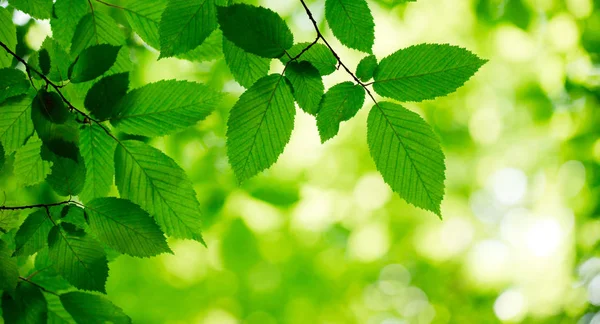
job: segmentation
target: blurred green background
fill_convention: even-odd
[[[170,241],[175,253],[144,260],[121,255],[111,263],[107,288],[109,298],[139,323],[273,324],[278,323],[379,323],[383,324],[434,323],[600,323],[600,260],[597,247],[600,237],[600,0],[421,0],[406,5],[404,0],[368,0],[376,21],[374,54],[380,59],[403,47],[424,42],[449,43],[463,46],[489,61],[463,88],[446,98],[405,106],[424,115],[442,139],[447,161],[447,191],[442,207],[443,220],[407,204],[389,189],[375,169],[366,145],[366,117],[371,104],[367,102],[355,119],[342,124],[339,136],[321,146],[314,118],[298,110],[292,140],[273,168],[239,186],[226,159],[225,136],[228,112],[244,89],[234,82],[219,50],[220,34],[188,56],[193,62],[174,58],[157,61],[158,53],[132,34],[121,11],[94,2],[95,9],[111,14],[129,36],[131,57],[134,62],[132,88],[162,79],[197,80],[229,94],[218,111],[192,129],[151,142],[177,160],[192,178],[204,215],[206,248],[193,241]],[[299,1],[263,0],[253,2],[271,8],[287,19],[297,42],[314,40],[315,33]],[[18,50],[23,56],[38,48],[50,31],[49,21],[33,21],[21,12],[13,13],[21,42]],[[6,192],[17,192],[7,200],[31,203],[48,194],[48,187],[18,188],[10,177],[1,180]],[[345,49],[322,24],[327,38],[349,66],[355,66],[362,57],[359,52]],[[325,78],[326,87],[350,79],[341,70]],[[323,21],[324,1],[308,1],[317,20]],[[275,61],[271,72],[281,72],[282,65]]]

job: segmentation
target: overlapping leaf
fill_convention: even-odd
[[[6,292],[2,295],[2,312],[5,323],[23,323],[27,324],[32,323],[46,323],[47,319],[47,303],[40,289],[36,286],[30,283],[25,282],[19,284],[13,297]]]
[[[295,60],[298,62],[308,62],[316,68],[322,76],[328,75],[334,72],[338,63],[338,61],[327,46],[318,43],[313,45]],[[295,57],[301,53],[306,48],[311,44],[307,42],[299,43],[294,45],[287,51],[290,56],[284,55],[280,59],[283,64],[287,64],[291,57]]]
[[[243,94],[231,110],[228,122],[227,139],[227,152],[230,163],[239,181],[243,181],[255,175],[274,164],[290,139],[294,124],[295,110],[293,96],[284,76],[276,74],[272,74],[259,80]]]
[[[146,211],[142,210],[139,206],[126,199],[110,198],[98,198],[88,203],[86,206],[90,228],[96,235],[100,241],[121,253],[139,257],[148,257],[171,251],[168,246],[163,234],[155,222]]]
[[[54,7],[54,14],[50,21],[53,37],[67,52],[71,47],[74,34],[79,22],[90,10],[89,4],[85,1],[75,0],[56,0]]]
[[[52,12],[53,0],[11,0],[10,4],[16,8],[30,15],[35,18],[40,19],[47,19],[51,18]]]
[[[246,51],[267,58],[277,58],[282,56],[286,50],[293,46],[293,36],[289,28],[283,19],[276,13],[269,9],[261,7],[257,7],[245,4],[234,4],[227,7],[218,7],[218,20],[225,37],[237,46]]]
[[[131,319],[118,307],[105,298],[101,296],[80,292],[71,292],[60,295],[60,299],[64,307],[77,323],[103,323],[126,324],[131,323]]]
[[[108,265],[105,253],[101,245],[84,232],[76,230],[67,224],[60,226],[55,226],[51,231],[48,240],[50,248],[49,251],[49,257],[55,270],[70,283],[78,289],[105,292],[105,284],[108,274]]]
[[[174,237],[192,239],[203,242],[201,234],[201,218],[200,207],[194,190],[190,181],[183,170],[169,157],[157,149],[143,143],[135,141],[124,141],[117,148],[115,155],[116,185],[122,198],[128,199],[139,205],[153,216],[165,233]]]
[[[4,102],[8,98],[18,96],[27,93],[30,87],[29,82],[26,75],[21,71],[16,69],[8,68],[2,68],[0,71],[0,103]]]
[[[79,197],[84,202],[100,197],[104,196],[108,193],[113,182],[114,170],[114,154],[116,146],[116,142],[106,134],[104,130],[98,125],[84,125],[81,130],[81,135],[79,145],[86,171],[86,179]]]
[[[7,154],[10,154],[16,150],[24,144],[28,137],[32,134],[34,129],[31,117],[31,110],[32,98],[28,95],[23,95],[18,97],[8,99],[7,101],[0,105],[0,140],[3,144]]]
[[[286,76],[292,86],[294,98],[297,100],[298,106],[306,112],[312,115],[316,115],[319,110],[319,105],[324,92],[324,85],[319,71],[308,62],[303,60],[302,62],[293,62],[289,64],[286,70]]]
[[[132,0],[127,2],[122,5],[124,9],[124,15],[134,31],[149,45],[157,49],[160,48],[159,24],[161,19],[161,16],[167,6],[168,0],[156,0],[152,1],[142,0]]]
[[[190,126],[207,117],[215,108],[221,98],[220,94],[202,84],[184,81],[167,80],[150,84],[134,90],[127,94],[119,103],[115,110],[119,113],[110,121],[120,130],[127,133],[152,137],[166,135]]]
[[[100,44],[91,46],[83,50],[69,69],[69,79],[74,83],[86,82],[94,79],[103,74],[111,68],[116,61],[120,48],[120,47],[107,44]]]
[[[226,62],[235,80],[241,85],[246,88],[250,88],[257,80],[267,75],[270,67],[270,59],[264,58],[245,51],[235,45],[235,44],[223,36],[223,51]]]
[[[90,13],[82,17],[78,23],[73,36],[70,53],[74,57],[78,56],[84,49],[94,45],[107,44],[117,46],[124,45],[125,41],[125,36],[114,20],[108,15],[94,10],[94,13]]]
[[[42,159],[40,155],[42,142],[35,134],[27,142],[27,143],[16,151],[14,165],[14,174],[19,184],[25,186],[29,186],[37,184],[43,181],[50,172],[51,163]]]
[[[115,109],[118,102],[127,92],[129,85],[129,73],[120,73],[107,76],[101,79],[93,85],[87,93],[84,103],[85,107],[90,111],[93,116],[101,120],[105,120],[115,116],[117,111]]]
[[[12,257],[13,252],[9,248],[7,244],[4,241],[0,240],[0,290],[11,292],[15,292],[14,291],[17,285],[18,279],[19,274],[18,273],[17,263],[16,259]]]
[[[374,73],[374,81],[373,88],[380,95],[402,101],[419,101],[431,99],[451,93],[464,84],[486,61],[479,58],[472,53],[462,48],[445,44],[421,44],[400,50],[382,60]]]
[[[37,210],[29,215],[25,220],[15,235],[15,245],[16,243],[15,255],[26,256],[32,255],[40,250],[44,247],[47,246],[48,236],[53,226],[45,210]]]
[[[12,21],[12,15],[8,9],[0,7],[0,42],[4,43],[13,53],[16,49],[17,42],[16,27]],[[0,68],[10,67],[12,65],[13,57],[2,48],[0,48]]]
[[[360,86],[348,81],[336,85],[328,90],[321,102],[319,112],[317,116],[317,125],[322,143],[334,137],[338,133],[339,129],[340,123],[348,120],[355,116],[358,111],[363,105],[365,97],[365,90]]]
[[[445,174],[444,156],[438,139],[429,125],[417,114],[408,110],[397,104],[382,102],[372,108],[368,118],[367,139],[370,151],[376,166],[386,183],[390,185],[392,189],[408,202],[416,206],[433,212],[440,216],[440,205],[443,198]]]
[[[378,64],[376,57],[373,55],[369,55],[362,59],[359,63],[356,70],[356,75],[362,82],[366,82],[370,80],[373,76],[375,70]]]

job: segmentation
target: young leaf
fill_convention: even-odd
[[[50,21],[53,39],[57,41],[65,50],[69,50],[71,46],[74,34],[79,22],[90,10],[89,4],[87,2],[78,0],[56,0],[54,7],[54,13]]]
[[[51,168],[51,173],[47,176],[46,181],[56,193],[62,196],[77,196],[82,191],[86,177],[86,169],[82,157],[79,155],[76,160],[59,156],[55,156],[50,160],[54,163]]]
[[[216,7],[215,2],[219,0],[169,0],[161,18],[159,27],[160,41],[160,58],[169,57],[187,52],[197,47],[217,28]]]
[[[51,163],[44,161],[40,155],[42,142],[35,133],[27,142],[24,146],[20,148],[16,151],[14,165],[14,174],[19,184],[23,186],[31,186],[42,182],[50,172]]]
[[[296,99],[299,107],[309,114],[316,115],[319,109],[319,105],[324,92],[324,85],[319,71],[307,61],[300,62],[293,62],[288,65],[285,74],[292,86],[294,98]]]
[[[10,4],[16,8],[33,17],[39,19],[47,19],[51,18],[53,1],[51,0],[11,0]]]
[[[116,114],[115,107],[117,103],[127,92],[129,85],[129,73],[125,72],[104,77],[94,84],[88,92],[85,98],[84,104],[94,117],[101,120],[105,120],[115,116]]]
[[[236,46],[236,45],[223,36],[223,51],[226,62],[235,80],[241,85],[246,88],[250,88],[257,80],[267,75],[270,67],[270,59],[264,58],[247,52]]]
[[[453,92],[462,85],[487,61],[479,58],[472,53],[462,48],[445,44],[421,44],[400,50],[382,60],[374,73],[373,89],[380,95],[402,101],[419,101],[433,99]]]
[[[0,103],[4,102],[8,98],[18,96],[27,93],[30,87],[29,82],[26,75],[21,71],[16,69],[8,68],[0,69]]]
[[[80,55],[84,49],[95,45],[106,44],[116,46],[125,45],[125,38],[123,33],[114,20],[108,15],[94,10],[94,13],[90,13],[81,18],[74,33],[70,52],[73,57]]]
[[[64,307],[77,323],[85,323],[98,324],[103,323],[126,324],[131,323],[131,319],[118,307],[105,298],[101,296],[80,292],[71,292],[60,295],[60,299]]]
[[[376,57],[374,55],[370,55],[363,58],[359,63],[356,70],[356,75],[362,82],[366,82],[370,80],[373,76],[375,70],[378,64]]]
[[[0,240],[0,290],[2,290],[10,292],[14,292],[17,285],[19,273],[18,272],[17,263],[16,259],[12,257],[13,252],[9,248],[7,244],[4,241]]]
[[[55,270],[70,283],[78,289],[99,291],[105,293],[105,284],[108,274],[108,264],[105,253],[101,245],[84,232],[76,230],[69,224],[64,224],[53,227],[49,235],[48,241],[50,246],[49,253],[49,257]]]
[[[104,196],[108,193],[113,182],[114,170],[114,160],[113,158],[116,146],[116,142],[106,134],[102,128],[98,125],[84,125],[81,130],[80,145],[80,149],[86,169],[86,180],[79,196],[82,201],[86,202],[96,198]]]
[[[163,13],[167,5],[168,1],[166,0],[156,0],[152,1],[142,0],[132,0],[122,5],[124,14],[131,27],[147,44],[156,49],[160,48],[159,24]]]
[[[245,4],[234,4],[227,7],[218,7],[218,20],[225,37],[237,46],[246,51],[267,58],[277,58],[283,55],[285,51],[293,46],[293,36],[289,28],[283,19],[276,13],[269,9],[261,7],[257,7]]]
[[[17,43],[16,27],[13,23],[12,18],[12,14],[7,8],[0,7],[0,41],[5,44],[11,51],[15,52]],[[0,49],[0,68],[11,67],[13,60],[13,56],[8,53],[3,49]]]
[[[351,82],[347,81],[336,85],[328,90],[322,99],[317,117],[317,125],[322,143],[334,137],[338,133],[339,129],[340,123],[348,120],[355,116],[358,111],[363,105],[365,97],[365,91],[362,87]]]
[[[128,199],[139,205],[151,215],[168,235],[180,238],[192,239],[203,242],[201,234],[201,219],[200,206],[191,182],[187,177],[184,171],[169,157],[157,149],[138,141],[124,141],[116,148],[115,157],[116,184],[122,198]]]
[[[290,139],[294,124],[295,111],[293,95],[285,77],[277,74],[272,74],[259,80],[240,97],[238,101],[231,110],[228,122],[227,139],[227,152],[230,163],[240,183],[274,164]]]
[[[325,15],[328,23],[335,37],[343,44],[351,48],[359,50],[368,53],[372,53],[372,47],[374,43],[374,20],[366,0],[325,0]]]
[[[120,199],[119,198],[99,198],[89,202],[86,206],[90,228],[99,240],[121,253],[137,257],[148,257],[171,251],[168,246],[164,235],[155,222],[146,211],[142,210],[139,206],[126,199]]]
[[[20,256],[28,256],[37,252],[47,245],[48,237],[49,233],[53,226],[53,225],[45,211],[40,209],[30,214],[25,220],[15,235],[15,242],[16,244],[15,255]]]
[[[304,52],[296,61],[299,62],[308,62],[316,68],[322,76],[328,75],[336,71],[338,61],[327,46],[317,43]],[[291,58],[295,57],[301,53],[304,49],[311,44],[307,42],[295,44],[288,51]],[[283,64],[287,64],[290,59],[287,55],[283,55],[280,59]]]
[[[184,81],[164,80],[149,84],[130,92],[121,100],[115,109],[117,116],[111,119],[111,123],[117,127],[117,129],[126,133],[151,137],[166,135],[190,126],[207,117],[215,108],[221,99],[221,95],[203,84]]]
[[[89,47],[82,51],[78,57],[69,68],[69,79],[74,83],[86,82],[94,79],[103,74],[111,68],[116,61],[120,46],[114,46],[106,44],[102,44]]]
[[[11,154],[25,143],[28,137],[32,134],[34,129],[31,117],[31,110],[32,98],[28,95],[22,95],[22,96],[11,98],[2,104],[0,106],[0,140],[3,144],[6,152],[6,154]]]
[[[391,188],[409,203],[440,215],[440,205],[443,198],[445,174],[444,156],[438,139],[429,125],[417,114],[406,109],[400,105],[386,102],[382,102],[372,108],[369,114],[367,128],[367,139],[369,148],[377,168]]]
[[[47,303],[41,290],[36,286],[30,283],[24,282],[17,286],[14,297],[5,292],[2,297],[2,311],[5,324],[6,323],[22,323],[26,324],[33,323],[47,323]]]

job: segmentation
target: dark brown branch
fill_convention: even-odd
[[[59,294],[53,291],[51,291],[40,285],[32,281],[27,278],[20,276],[19,275],[19,280],[26,282],[32,285],[37,287],[43,291],[47,293],[48,293],[52,294],[56,296],[60,296]]]
[[[67,200],[69,201],[64,201],[56,203],[44,204],[39,204],[23,206],[0,206],[0,210],[23,210],[28,209],[43,208],[47,208],[55,206],[59,206],[68,204],[72,202],[71,200]]]

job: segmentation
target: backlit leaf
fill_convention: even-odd
[[[360,86],[348,81],[336,85],[328,90],[322,99],[317,117],[317,124],[321,140],[323,143],[337,135],[339,128],[341,122],[346,121],[354,117],[363,104],[365,97],[365,90]]]
[[[366,0],[325,0],[325,15],[328,23],[335,37],[343,44],[351,48],[359,50],[368,53],[372,53],[372,47],[374,43],[374,20]]]

